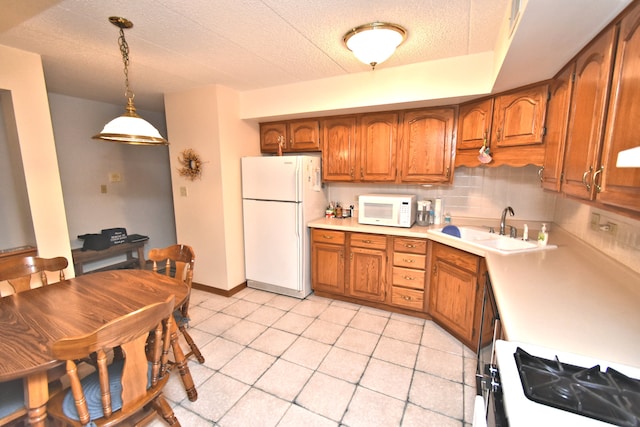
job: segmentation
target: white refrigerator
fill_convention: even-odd
[[[298,155],[294,156],[248,157],[241,158],[245,264],[245,269],[248,287],[270,291],[302,299],[311,293],[310,248],[310,233],[307,227],[308,222],[323,216],[327,205],[327,199],[321,183],[321,160],[319,156]]]

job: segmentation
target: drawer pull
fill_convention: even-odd
[[[415,278],[410,276],[404,276],[402,277],[406,280],[412,281],[410,280],[415,280]]]
[[[412,259],[403,259],[404,262],[409,263],[413,263],[416,261]]]
[[[407,300],[405,301],[410,301],[413,299],[409,296],[404,295],[403,297],[402,295],[402,299]]]
[[[411,244],[405,244],[404,246],[407,248],[415,248],[415,245]]]
[[[331,239],[334,237],[330,235],[323,234],[322,237],[325,239]]]
[[[367,239],[363,240],[362,239],[362,243],[364,243],[368,244],[372,243],[372,241]]]

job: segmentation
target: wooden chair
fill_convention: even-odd
[[[199,363],[204,363],[205,360],[197,346],[187,331],[189,319],[188,311],[190,294],[192,285],[195,256],[192,248],[187,245],[180,245],[176,244],[163,248],[154,248],[149,251],[148,257],[153,263],[153,272],[159,272],[159,265],[164,264],[164,273],[168,276],[174,277],[184,282],[188,287],[189,293],[185,301],[174,313],[175,320],[181,333],[184,337],[190,349],[184,358],[187,359],[191,356],[195,356]]]
[[[55,358],[66,361],[66,368],[70,383],[70,391],[52,396],[47,406],[48,415],[55,421],[64,425],[83,426],[91,422],[96,426],[137,425],[146,423],[158,412],[170,426],[181,426],[162,392],[169,377],[167,365],[170,342],[170,333],[175,297],[171,296],[167,301],[150,305],[111,321],[90,334],[62,339],[53,344],[52,353]],[[97,353],[97,372],[80,379],[75,360],[85,358],[93,352]],[[122,349],[123,359],[116,358],[108,365],[107,355],[115,346]]]
[[[0,262],[0,281],[7,281],[16,293],[31,289],[32,275],[38,273],[40,283],[45,287],[48,283],[47,272],[59,271],[59,281],[65,280],[64,269],[68,267],[68,262],[65,257],[43,258],[39,257],[27,256],[23,257],[10,258]]]

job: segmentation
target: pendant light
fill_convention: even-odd
[[[159,131],[152,125],[140,117],[136,112],[133,100],[135,96],[130,86],[128,73],[129,59],[129,48],[124,35],[124,30],[133,27],[132,22],[125,18],[117,17],[110,17],[109,21],[120,29],[118,41],[124,65],[124,69],[127,104],[123,115],[114,119],[105,125],[101,133],[93,136],[93,139],[97,139],[135,145],[168,145],[168,141],[160,135]]]
[[[385,61],[394,53],[396,48],[406,39],[407,33],[404,28],[396,24],[377,22],[365,24],[352,29],[344,35],[343,41],[347,48],[353,52],[357,59],[366,64],[371,65],[372,69],[377,65]]]

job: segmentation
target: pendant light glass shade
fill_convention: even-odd
[[[97,139],[135,145],[168,145],[168,141],[162,137],[157,129],[138,115],[133,102],[135,96],[130,86],[128,73],[129,57],[129,48],[124,35],[124,30],[132,27],[133,23],[125,18],[112,16],[108,19],[112,24],[118,27],[120,36],[118,40],[124,66],[125,84],[126,89],[125,94],[128,101],[123,115],[107,123],[100,134],[93,136],[93,139]]]
[[[100,134],[93,136],[93,139],[97,139],[135,145],[167,145],[168,141],[160,135],[159,131],[152,125],[138,115],[133,104],[133,99],[129,98],[125,113],[107,123]]]
[[[396,49],[406,38],[406,30],[398,25],[386,23],[377,22],[359,26],[354,28],[345,35],[343,40],[348,49],[352,51],[358,60],[364,63],[372,66],[372,68],[388,59],[394,53]]]

